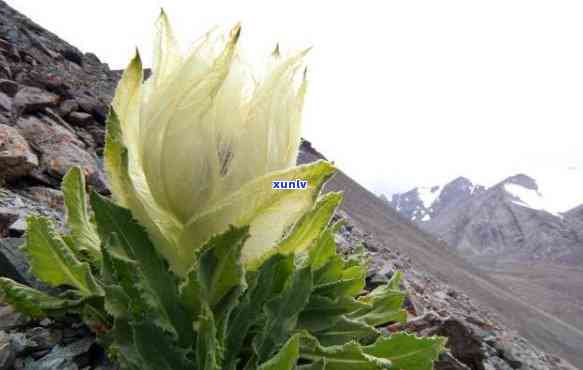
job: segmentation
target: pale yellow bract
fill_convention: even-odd
[[[210,236],[223,231],[230,225],[250,225],[250,237],[242,250],[242,259],[247,264],[259,258],[276,245],[286,231],[308,210],[312,207],[322,185],[335,169],[328,162],[321,162],[305,166],[295,166],[300,141],[301,115],[307,85],[303,60],[307,49],[285,57],[280,55],[279,48],[269,57],[261,79],[257,80],[236,49],[242,28],[238,24],[227,35],[215,30],[208,33],[198,41],[188,55],[181,55],[166,15],[162,12],[159,18],[152,75],[145,83],[139,54],[134,58],[124,72],[112,104],[119,121],[122,142],[127,153],[125,165],[114,156],[120,156],[114,144],[106,145],[105,162],[113,196],[117,203],[130,209],[137,220],[145,226],[160,252],[166,257],[175,272],[183,276],[192,262],[194,253]],[[308,180],[308,190],[296,191],[272,191],[271,180]]]

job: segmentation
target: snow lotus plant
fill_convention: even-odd
[[[332,164],[322,161],[295,167],[300,137],[300,118],[306,85],[302,59],[306,51],[283,57],[276,48],[261,78],[254,79],[237,51],[240,26],[226,35],[213,31],[203,37],[186,57],[179,52],[165,15],[161,15],[152,77],[144,83],[141,62],[137,55],[126,68],[116,92],[108,120],[104,161],[112,193],[112,200],[94,193],[87,199],[83,170],[74,167],[62,180],[67,214],[66,234],[58,234],[50,220],[40,216],[30,216],[24,249],[36,278],[58,290],[53,296],[4,278],[0,279],[4,300],[33,317],[80,314],[123,369],[177,370],[296,369],[350,370],[355,369],[429,369],[445,344],[439,337],[420,338],[405,333],[381,334],[378,326],[405,321],[404,294],[399,288],[400,273],[396,273],[387,285],[365,292],[366,266],[357,259],[338,256],[334,236],[338,225],[329,225],[342,196],[337,193],[320,194],[323,184],[335,172]],[[301,180],[309,184],[306,190],[272,190],[272,181]]]

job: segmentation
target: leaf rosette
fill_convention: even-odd
[[[87,199],[83,170],[74,167],[65,177],[62,185],[67,213],[66,234],[57,233],[49,218],[30,216],[24,249],[36,278],[59,290],[54,296],[0,277],[0,285],[4,300],[33,317],[80,314],[124,370],[327,370],[432,369],[433,362],[444,349],[445,339],[437,337],[420,338],[406,333],[383,335],[378,327],[407,319],[402,307],[406,294],[400,290],[401,273],[396,272],[390,282],[371,291],[365,291],[366,264],[357,256],[343,257],[337,253],[334,236],[340,224],[330,225],[343,196],[339,193],[320,193],[335,168],[325,160],[297,167],[302,106],[307,84],[303,61],[306,50],[286,56],[280,55],[279,48],[270,56],[261,78],[254,78],[236,49],[241,30],[239,25],[226,34],[213,30],[200,39],[187,56],[180,53],[165,13],[159,18],[152,77],[144,82],[141,61],[137,54],[122,75],[108,119],[104,160],[113,199],[94,193]],[[272,181],[307,181],[309,188],[299,191],[272,190]]]

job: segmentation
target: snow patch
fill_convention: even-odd
[[[431,218],[432,217],[428,214],[425,214],[421,220],[422,221],[424,221],[425,222],[430,220]]]
[[[437,187],[425,187],[417,188],[418,195],[423,204],[426,209],[428,209],[432,206],[435,201],[439,196],[441,193],[442,189],[441,185]]]
[[[531,209],[542,210],[552,214],[556,216],[561,217],[558,213],[556,209],[543,197],[541,193],[535,190],[526,188],[520,185],[510,183],[504,185],[504,189],[511,195],[517,199],[514,203],[521,206],[531,208]]]

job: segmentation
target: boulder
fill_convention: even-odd
[[[21,114],[34,112],[42,110],[47,107],[54,107],[58,105],[60,97],[54,94],[35,87],[25,87],[20,89],[14,97],[12,110],[16,120]]]
[[[43,116],[40,118],[34,116],[20,117],[17,125],[21,132],[41,154],[40,166],[45,173],[54,178],[61,179],[71,167],[76,166],[80,167],[84,170],[88,183],[93,186],[96,190],[102,192],[107,190],[105,177],[101,170],[98,166],[94,155],[89,154],[84,148],[83,142],[78,139],[76,135],[63,127],[49,117]]]
[[[0,124],[0,180],[11,180],[19,177],[28,175],[33,169],[40,164],[36,155],[31,149],[26,139],[14,128],[6,125]]]
[[[467,324],[462,319],[454,318],[447,318],[427,334],[443,336],[448,338],[448,347],[455,358],[472,369],[479,370],[484,370],[484,366],[483,362],[485,358],[480,339],[473,335]]]

